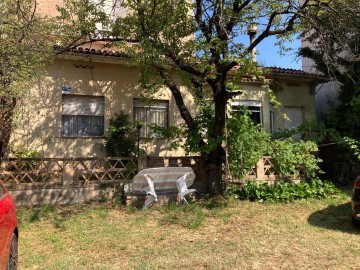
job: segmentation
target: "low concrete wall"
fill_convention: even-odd
[[[97,201],[114,200],[125,203],[124,187],[131,181],[120,180],[119,181],[107,182],[92,182],[80,185],[39,185],[25,184],[19,185],[14,189],[9,189],[9,192],[13,197],[18,206],[30,206],[48,204],[60,204],[58,205],[81,203],[93,201]]]

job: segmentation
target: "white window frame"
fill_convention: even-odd
[[[269,116],[270,124],[270,133],[274,133],[276,128],[275,123],[275,112],[273,106],[270,106]]]
[[[254,100],[233,100],[231,103],[231,109],[232,111],[236,111],[236,109],[234,109],[234,107],[239,106],[244,106],[248,107],[250,114],[257,113],[259,113],[259,117],[260,123],[256,123],[262,125],[263,127],[263,106],[262,101]],[[249,107],[254,107],[259,108],[258,110],[252,109]]]

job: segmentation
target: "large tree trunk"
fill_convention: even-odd
[[[208,179],[208,184],[207,188],[209,193],[212,194],[223,194],[223,166],[225,159],[225,153],[224,149],[220,146],[216,147],[213,151],[212,150],[205,161],[205,169],[207,173]]]
[[[224,148],[219,144],[208,154],[205,160],[205,169],[207,174],[208,180],[208,184],[207,189],[210,194],[223,194],[224,190],[223,176],[224,172],[223,168],[226,160],[226,154]],[[226,124],[226,108],[228,100],[226,93],[226,76],[218,76],[217,81],[214,81],[211,85],[213,92],[215,107],[215,111],[213,127],[213,131],[210,135],[214,140],[223,137]]]
[[[9,142],[12,129],[13,116],[15,107],[16,105],[16,99],[14,98],[1,97],[0,100],[0,160],[2,160],[6,154],[8,147]]]
[[[199,193],[206,194],[216,195],[217,194],[223,194],[224,190],[223,175],[223,166],[225,163],[225,152],[223,148],[219,146],[208,154],[203,154],[200,159],[199,158],[197,162],[196,173],[197,179],[194,186]]]

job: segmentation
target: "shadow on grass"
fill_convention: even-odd
[[[351,206],[350,202],[339,205],[331,205],[324,209],[315,212],[309,216],[308,221],[311,225],[322,228],[337,231],[339,231],[351,234],[356,234],[360,235],[360,229],[353,226],[351,219]]]
[[[116,205],[112,206],[102,204],[98,203],[83,203],[85,204],[73,205],[68,205],[64,206],[58,205],[44,205],[36,207],[28,208],[23,208],[17,209],[17,216],[20,226],[24,226],[44,220],[46,220],[51,223],[55,228],[60,229],[65,229],[65,222],[78,215],[86,215],[90,212],[95,212],[99,216],[106,216],[107,208],[116,207]]]

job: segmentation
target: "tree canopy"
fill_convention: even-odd
[[[207,190],[216,193],[222,191],[222,165],[225,161],[224,141],[227,105],[228,101],[242,92],[237,82],[243,75],[262,76],[264,69],[257,65],[252,56],[253,49],[270,36],[277,36],[279,47],[296,32],[305,31],[318,27],[320,18],[324,13],[331,17],[343,15],[331,11],[336,10],[338,1],[328,0],[303,0],[299,1],[277,0],[197,0],[193,1],[175,0],[139,0],[117,1],[111,11],[117,10],[121,16],[109,17],[104,7],[107,1],[84,1],[68,0],[64,8],[60,9],[62,17],[70,28],[72,40],[65,48],[75,47],[87,42],[108,41],[107,46],[116,46],[128,53],[133,64],[141,67],[140,82],[144,89],[144,93],[150,95],[158,89],[165,86],[171,91],[184,122],[189,150],[201,154],[204,159],[202,167]],[[198,110],[196,114],[192,113],[185,103],[182,89],[184,85],[195,94]],[[240,37],[249,34],[252,38],[252,42],[243,41]],[[96,26],[100,23],[106,31],[101,32]],[[273,96],[269,87],[269,97]]]
[[[23,97],[34,81],[34,79],[39,77],[43,72],[45,64],[49,61],[52,54],[52,47],[49,38],[52,33],[52,29],[50,21],[39,17],[36,12],[37,8],[37,4],[35,0],[3,0],[0,4],[0,159],[3,157],[7,149],[13,121],[14,111],[18,98]]]
[[[318,17],[312,31],[303,37],[308,42],[310,46],[302,48],[300,54],[305,57],[312,59],[317,70],[321,71],[339,83],[340,89],[336,101],[331,107],[331,112],[324,118],[327,126],[334,128],[344,136],[349,136],[360,141],[360,120],[359,116],[360,110],[360,90],[359,86],[360,78],[360,5],[359,1],[348,0],[342,1],[336,0],[333,5],[335,6],[326,7],[326,12],[321,13]]]

